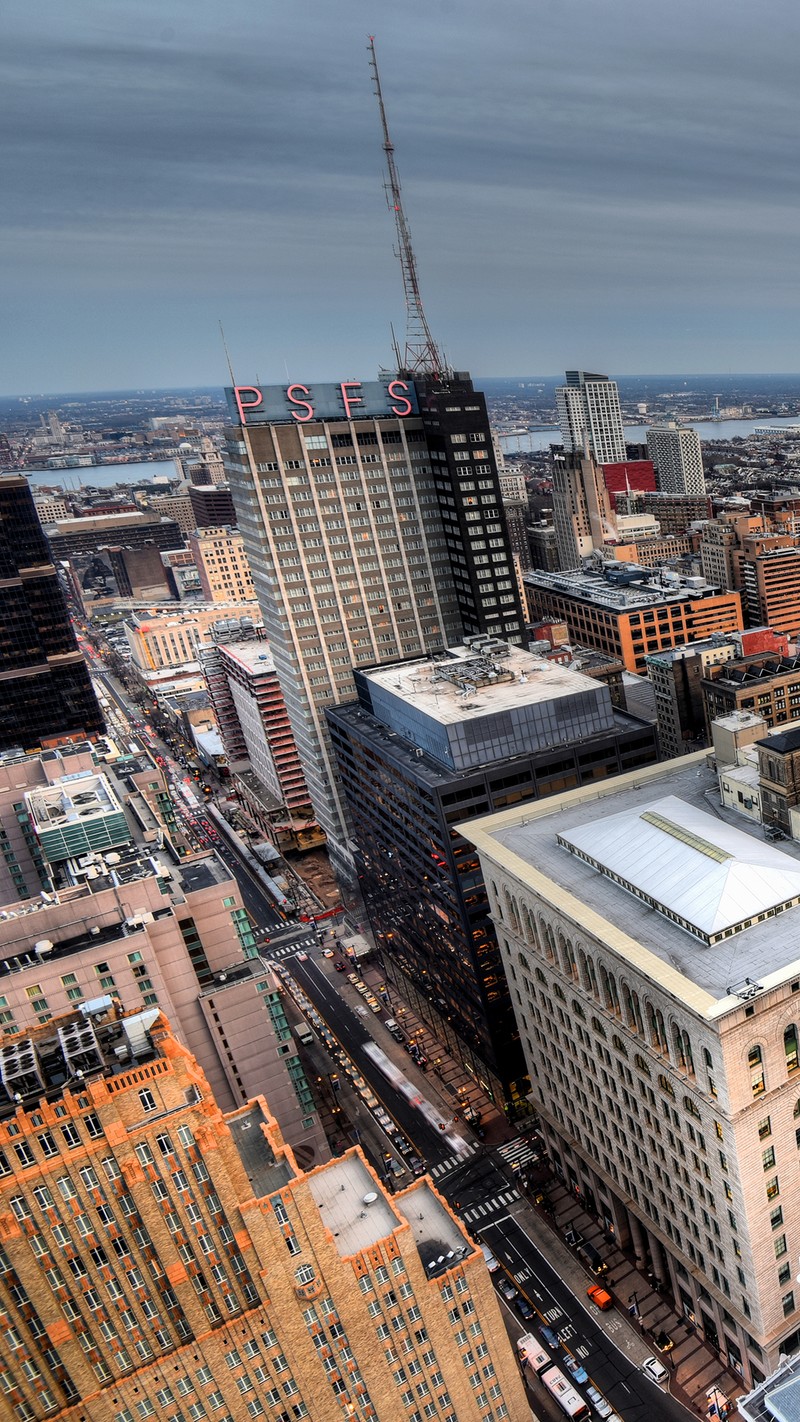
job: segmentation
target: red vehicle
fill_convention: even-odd
[[[346,961],[341,960],[337,960],[334,965],[336,972],[342,972],[346,971],[347,965]]]

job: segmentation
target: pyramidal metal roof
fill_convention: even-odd
[[[709,944],[800,902],[800,863],[779,849],[733,827],[677,797],[671,796],[557,834],[558,843]]]

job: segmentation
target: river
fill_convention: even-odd
[[[98,488],[112,488],[116,485],[134,484],[166,479],[173,480],[181,476],[174,459],[148,462],[137,462],[114,465],[98,465],[65,470],[29,469],[23,471],[33,487],[60,487],[76,493],[82,485]]]
[[[756,420],[723,419],[718,421],[697,421],[686,424],[696,431],[701,441],[714,442],[729,440],[739,437],[744,438],[754,433],[758,426],[800,426],[800,416],[788,417],[773,417],[763,416]],[[500,435],[501,442],[506,453],[546,451],[552,443],[560,443],[560,429],[555,426],[529,431],[519,435]],[[626,440],[631,443],[646,443],[648,425],[627,425],[624,427]]]

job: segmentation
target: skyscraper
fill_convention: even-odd
[[[562,453],[555,450],[552,461],[552,500],[559,564],[562,571],[579,568],[584,557],[616,535],[616,526],[611,497],[603,476],[603,470],[593,457],[580,451]]]
[[[78,647],[56,571],[27,480],[19,474],[0,475],[0,738],[0,750],[16,746],[32,749],[41,744],[103,732],[104,722],[84,660]]]
[[[228,475],[273,657],[316,813],[340,870],[349,871],[346,822],[324,719],[325,707],[355,699],[353,668],[427,655],[461,640],[465,629],[510,640],[522,638],[522,618],[484,401],[465,374],[450,377],[280,388],[238,387],[227,394],[235,424],[226,433]]]
[[[8,1040],[0,1051],[0,1208],[3,1220],[0,1277],[4,1346],[0,1362],[3,1414],[29,1422],[42,1416],[98,1422],[219,1418],[232,1422],[332,1418],[405,1422],[416,1413],[448,1422],[499,1422],[527,1411],[522,1384],[483,1256],[426,1179],[390,1198],[357,1149],[305,1175],[261,1097],[223,1115],[193,1055],[176,1041],[158,1010],[128,1015],[108,999]]]
[[[580,371],[566,371],[566,385],[556,388],[556,403],[563,444],[566,452],[584,453],[588,442],[588,451],[599,464],[625,462],[626,450],[618,388],[616,382],[603,375]]]
[[[700,439],[695,430],[680,426],[674,421],[649,428],[647,432],[647,442],[648,456],[654,465],[658,480],[659,490],[663,493],[704,495],[705,483]]]

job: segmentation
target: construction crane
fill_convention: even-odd
[[[375,93],[378,103],[383,135],[383,147],[386,158],[388,181],[385,186],[388,205],[394,216],[397,235],[396,253],[401,263],[406,310],[406,330],[404,351],[402,355],[395,341],[395,347],[401,372],[410,375],[429,375],[437,377],[446,374],[446,364],[431,333],[423,307],[409,225],[402,204],[401,187],[388,126],[375,50],[374,36],[368,36],[368,46]]]

